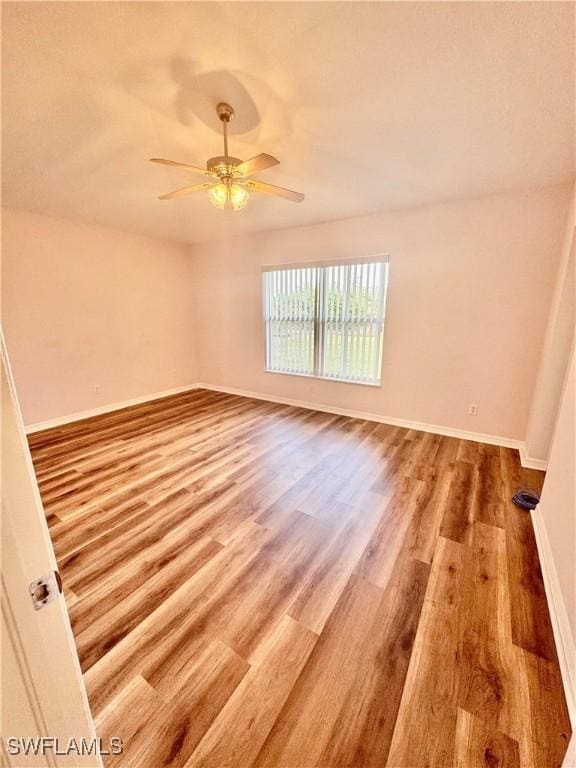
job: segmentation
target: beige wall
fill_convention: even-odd
[[[570,192],[568,185],[520,194],[507,194],[470,201],[388,213],[266,233],[195,248],[196,321],[200,379],[206,383],[470,431],[523,440],[557,272]],[[390,255],[390,274],[381,389],[264,372],[264,356],[260,266],[266,264],[365,256],[378,253]],[[479,404],[478,417],[467,413],[469,403]]]
[[[509,438],[523,440],[557,274],[570,190],[565,185],[522,194],[507,194],[477,200],[381,214],[190,247],[19,211],[3,212],[3,323],[26,423],[35,423],[201,381],[263,394]],[[390,256],[390,279],[385,332],[382,388],[372,388],[264,372],[260,268],[262,264],[362,256],[383,252]],[[467,415],[468,403],[478,403],[479,416]]]
[[[3,210],[2,225],[3,295],[3,328],[26,425],[193,383],[197,380],[194,356],[192,266],[187,246],[19,211]]]
[[[526,453],[529,458],[547,461],[561,394],[574,337],[575,325],[576,278],[575,271],[576,247],[575,234],[576,202],[575,191],[573,191],[569,207],[556,285],[548,319],[546,334],[535,388],[530,411],[526,437]]]

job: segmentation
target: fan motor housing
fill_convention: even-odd
[[[229,156],[218,156],[209,159],[207,162],[207,170],[216,173],[220,176],[229,176],[233,174],[235,168],[242,163],[242,160]]]

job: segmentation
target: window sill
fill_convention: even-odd
[[[311,374],[283,371],[278,371],[267,369],[265,369],[265,372],[270,374],[292,376],[322,381],[326,381],[351,385],[357,385],[374,388],[381,388],[381,382],[369,382],[353,380],[324,376],[318,376]]]

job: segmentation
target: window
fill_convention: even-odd
[[[267,371],[313,376],[330,379],[368,384],[380,384],[384,312],[387,276],[387,262],[383,259],[372,259],[354,263],[342,263],[325,266],[284,267],[264,268],[264,305],[266,332],[266,367]]]

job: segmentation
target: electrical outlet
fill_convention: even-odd
[[[477,416],[478,414],[478,405],[476,404],[469,404],[468,409],[469,416],[470,415]]]

